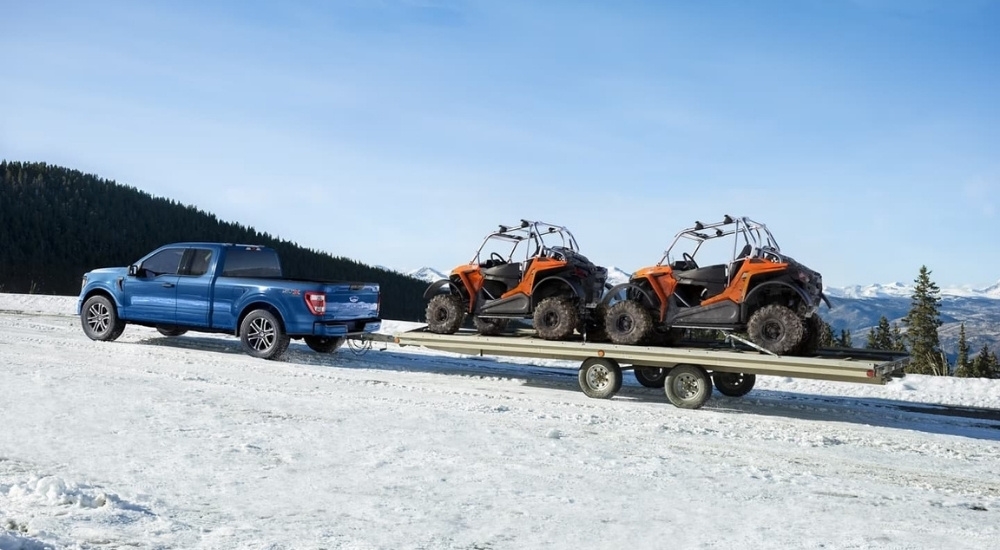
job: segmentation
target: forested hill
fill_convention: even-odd
[[[425,305],[422,296],[426,284],[410,277],[318,251],[307,249],[240,224],[222,221],[210,214],[165,198],[155,197],[138,189],[74,170],[45,164],[1,161],[0,166],[0,292],[77,295],[82,274],[93,268],[127,265],[157,247],[171,242],[186,241],[230,242],[273,246],[279,253],[287,276],[301,278],[379,282],[382,289],[383,318],[421,321]]]

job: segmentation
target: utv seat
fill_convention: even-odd
[[[515,287],[520,283],[521,275],[521,267],[519,263],[507,263],[484,269],[483,268],[482,273],[485,281],[493,281],[501,283],[505,292]],[[499,285],[489,285],[493,287]]]

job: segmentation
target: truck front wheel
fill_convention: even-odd
[[[126,324],[118,316],[114,303],[104,295],[95,295],[86,300],[81,311],[81,324],[86,335],[91,339],[97,341],[112,341],[118,338],[123,332]]]
[[[269,310],[260,309],[249,312],[241,323],[240,336],[243,347],[248,354],[255,357],[272,360],[278,359],[287,349],[290,339],[283,329],[277,318]]]

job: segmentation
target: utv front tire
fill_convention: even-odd
[[[570,299],[561,297],[551,297],[542,300],[536,308],[533,317],[534,327],[539,337],[546,340],[565,340],[571,337],[578,323],[579,316],[573,303]]]
[[[83,330],[90,339],[97,341],[112,341],[116,339],[123,333],[126,324],[118,316],[114,303],[104,295],[95,295],[84,302],[81,312],[81,322]]]
[[[482,318],[477,316],[473,318],[473,323],[479,334],[487,336],[497,335],[503,332],[508,327],[508,322],[506,319],[490,318]]]
[[[277,360],[287,350],[290,340],[276,316],[266,309],[259,309],[251,312],[245,317],[240,326],[240,339],[245,351],[251,356],[271,360]]]
[[[428,304],[425,314],[428,327],[431,332],[442,334],[452,334],[458,331],[465,318],[465,307],[460,297],[452,294],[440,294],[433,297]]]
[[[748,335],[751,341],[773,353],[780,355],[788,354],[801,345],[805,336],[805,328],[801,318],[791,309],[783,305],[771,304],[761,308],[752,314],[747,326]]]
[[[647,340],[652,330],[653,324],[651,314],[636,300],[623,300],[610,307],[605,320],[605,330],[613,343],[631,345],[639,344]]]
[[[343,345],[347,338],[337,337],[329,337],[307,336],[303,338],[307,346],[314,351],[318,353],[331,353]]]

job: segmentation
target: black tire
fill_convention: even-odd
[[[278,360],[287,349],[290,339],[277,317],[269,311],[264,309],[256,309],[245,316],[240,327],[240,338],[245,351],[251,356],[270,360]]]
[[[309,348],[318,353],[331,353],[341,347],[346,342],[346,338],[340,337],[329,337],[308,336],[304,337],[304,341]]]
[[[715,387],[721,394],[731,397],[742,397],[751,391],[754,387],[756,378],[754,374],[740,373],[714,372],[712,375]]]
[[[805,320],[805,334],[801,344],[791,353],[798,356],[813,356],[818,351],[821,337],[822,325],[821,318],[815,314]]]
[[[572,336],[578,324],[579,315],[573,303],[569,298],[561,297],[550,297],[542,300],[537,306],[533,315],[533,325],[539,337],[546,340],[567,340]]]
[[[636,345],[647,341],[652,331],[653,325],[652,318],[649,312],[639,301],[631,300],[623,300],[611,306],[608,310],[605,320],[605,328],[611,341],[616,344]]]
[[[459,296],[451,294],[440,294],[433,297],[428,303],[425,314],[429,331],[440,334],[452,334],[458,331],[465,319],[466,311],[465,305]]]
[[[712,380],[704,369],[696,365],[678,365],[672,368],[667,376],[664,388],[667,397],[676,407],[688,409],[696,409],[701,407],[711,395],[713,387]]]
[[[473,319],[473,323],[479,334],[487,336],[497,335],[500,334],[506,330],[509,324],[507,319],[493,318],[482,318],[476,315]]]
[[[748,336],[751,341],[767,350],[779,355],[788,354],[801,345],[805,336],[805,327],[800,317],[791,309],[782,305],[772,304],[760,308],[751,315],[747,327]]]
[[[648,388],[660,389],[664,387],[666,378],[669,373],[670,369],[664,368],[651,367],[635,366],[633,370],[634,377],[642,385]]]
[[[90,339],[97,341],[112,341],[118,338],[123,332],[126,324],[118,316],[114,303],[104,295],[95,295],[85,301],[81,310],[81,322],[83,330]]]
[[[161,335],[169,337],[175,337],[180,336],[186,333],[188,329],[177,328],[179,327],[165,326],[156,326],[156,329]]]
[[[618,363],[613,359],[599,358],[587,358],[579,369],[578,376],[579,384],[584,394],[591,398],[606,399],[611,398],[620,391],[623,381],[622,371]]]

